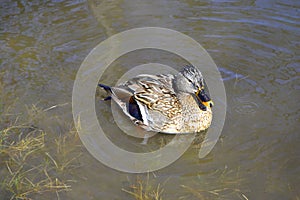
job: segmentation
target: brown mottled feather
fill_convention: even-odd
[[[191,66],[187,66],[175,79],[175,76],[170,74],[166,75],[140,75],[121,84],[116,87],[108,87],[111,93],[112,98],[122,109],[125,114],[137,125],[147,130],[168,133],[185,133],[198,132],[206,129],[210,126],[212,118],[212,112],[211,107],[207,107],[207,110],[202,110],[199,106],[199,102],[194,97],[195,95],[194,91],[187,92],[182,90],[179,92],[174,90],[174,86],[184,88],[188,86],[190,90],[193,90],[189,84],[185,79],[192,79],[193,85],[196,88],[203,88],[203,79],[201,73]],[[133,111],[132,109],[139,109]],[[107,87],[102,85],[101,87]],[[182,82],[179,81],[185,80]]]
[[[148,75],[146,76],[141,75],[131,81],[127,82],[126,86],[130,87],[131,83],[139,86],[134,93],[134,98],[138,101],[142,102],[143,104],[147,105],[147,108],[153,110],[158,111],[162,114],[170,118],[172,118],[181,113],[182,106],[175,93],[172,87],[172,79],[175,77],[172,75],[156,75],[155,78]]]

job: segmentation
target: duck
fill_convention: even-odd
[[[209,128],[211,124],[213,115],[212,111],[213,103],[207,91],[202,74],[197,68],[192,65],[183,66],[183,69],[176,74],[159,74],[155,75],[149,74],[141,74],[116,86],[110,86],[103,84],[97,84],[109,94],[104,100],[113,100],[122,110],[125,115],[136,125],[147,131],[151,131],[169,134],[176,134],[195,133],[203,131]]]

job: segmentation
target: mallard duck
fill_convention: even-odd
[[[148,131],[152,131],[171,134],[190,133],[199,132],[206,129],[210,126],[212,119],[212,109],[213,103],[208,95],[205,91],[205,87],[203,77],[201,73],[196,67],[190,65],[185,67],[177,75],[167,74],[153,75],[143,74],[129,80],[115,87],[111,87],[100,83],[99,86],[106,90],[110,95],[104,100],[112,99],[135,124]]]

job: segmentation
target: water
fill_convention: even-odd
[[[0,70],[1,93],[0,112],[10,107],[13,114],[24,113],[27,105],[35,104],[42,108],[47,108],[57,104],[62,105],[50,111],[47,118],[38,122],[38,126],[55,135],[63,134],[72,124],[71,96],[74,79],[81,63],[94,46],[113,34],[132,28],[148,26],[157,26],[173,29],[189,35],[203,45],[213,58],[222,74],[225,84],[228,103],[226,121],[221,137],[211,153],[203,159],[198,158],[196,145],[192,146],[180,159],[168,167],[149,175],[149,179],[156,184],[161,183],[164,190],[162,199],[299,199],[299,149],[299,71],[300,4],[297,0],[281,1],[260,0],[254,1],[225,1],[221,0],[207,1],[97,1],[43,1],[39,2],[7,1],[1,3],[0,41],[1,45]],[[130,195],[124,192],[122,188],[128,189],[129,185],[139,176],[144,178],[148,175],[137,175],[122,173],[111,169],[96,161],[82,146],[79,167],[73,170],[72,178],[76,180],[72,185],[72,191],[61,194],[64,199],[131,199]],[[152,60],[152,56],[161,61],[165,56],[155,52],[137,53],[131,57],[123,58],[112,66],[114,73],[107,73],[103,80],[115,80],[115,75],[120,76],[128,70],[131,63],[137,64]],[[121,146],[131,145],[134,141],[127,139]],[[171,60],[168,63],[180,63],[183,61]],[[190,192],[192,187],[196,192]],[[219,191],[215,195],[212,191]],[[53,198],[50,193],[48,198]]]

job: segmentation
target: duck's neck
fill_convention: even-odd
[[[173,82],[173,86],[175,93],[183,93],[187,92],[186,89],[187,88],[186,85],[187,85],[185,77],[180,73],[175,76],[174,77]]]
[[[178,96],[181,102],[182,106],[182,117],[184,121],[184,126],[186,126],[185,129],[193,129],[193,126],[197,133],[198,132],[206,129],[210,126],[212,119],[212,111],[210,107],[205,111],[204,111],[200,109],[198,104],[195,100],[192,95],[184,93],[179,93]]]

